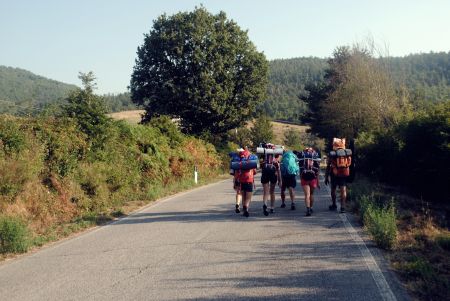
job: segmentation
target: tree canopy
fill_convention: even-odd
[[[132,101],[146,108],[145,121],[159,115],[167,115],[174,118],[180,118],[181,127],[185,132],[199,135],[205,132],[221,134],[240,125],[251,118],[257,106],[265,97],[267,82],[267,62],[263,53],[258,52],[248,36],[234,21],[228,19],[223,11],[214,16],[201,6],[190,12],[181,12],[172,16],[162,15],[154,22],[152,30],[145,35],[144,44],[138,48],[136,61],[131,78],[130,88]]]
[[[310,122],[313,132],[324,138],[329,138],[339,136],[350,138],[355,138],[361,132],[390,126],[395,122],[396,114],[400,112],[407,107],[407,102],[395,87],[381,59],[375,59],[372,55],[371,51],[363,47],[356,46],[352,47],[338,47],[335,51],[333,57],[328,61],[329,67],[326,71],[323,83],[314,85],[308,87],[309,95],[303,98],[310,106],[310,111],[305,120]]]

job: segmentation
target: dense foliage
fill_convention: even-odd
[[[425,111],[419,111],[396,125],[387,129],[363,134],[357,140],[357,148],[360,155],[360,168],[381,181],[406,187],[412,193],[427,200],[444,201],[450,200],[450,175],[447,170],[450,165],[450,99]],[[425,186],[425,182],[430,183]]]
[[[413,97],[403,89],[396,88],[389,72],[389,59],[375,59],[369,50],[358,46],[352,47],[337,47],[331,59],[329,59],[323,82],[306,87],[310,94],[303,98],[309,105],[309,110],[305,117],[311,126],[311,131],[330,142],[333,137],[345,137],[351,140],[356,138],[357,162],[358,169],[368,174],[375,180],[402,186],[410,192],[429,200],[448,200],[450,196],[448,185],[450,178],[447,171],[450,164],[450,123],[450,98],[424,107],[417,106],[417,99],[411,104],[409,98]],[[439,189],[432,188],[428,185],[424,185],[424,181],[432,181]]]
[[[154,22],[152,30],[145,37],[144,44],[138,48],[136,63],[132,75],[130,86],[132,100],[146,109],[145,121],[159,115],[168,115],[174,118],[181,118],[181,127],[185,132],[200,135],[205,132],[216,134],[222,134],[241,125],[252,117],[257,105],[264,100],[267,82],[267,62],[263,53],[258,52],[248,36],[234,21],[228,20],[224,11],[214,16],[205,9],[200,7],[191,12],[183,12],[170,16],[162,15]]]

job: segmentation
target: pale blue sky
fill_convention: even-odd
[[[391,55],[401,56],[413,53],[436,51],[450,51],[450,0],[380,0],[376,1],[352,0],[312,0],[308,1],[298,0],[259,1],[253,0],[205,0],[201,1],[179,0],[144,1],[140,0],[119,1],[111,0],[0,0],[0,65],[23,68],[40,75],[63,82],[79,85],[78,72],[93,71],[97,77],[98,93],[116,93],[126,91],[136,56],[136,48],[143,43],[143,34],[149,32],[155,18],[164,13],[170,14],[193,9],[201,4],[214,14],[223,10],[243,28],[248,30],[249,36],[259,50],[264,52],[268,59],[308,56],[329,57],[336,46],[347,45],[363,39],[370,33],[379,44],[387,44]]]

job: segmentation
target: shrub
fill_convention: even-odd
[[[24,149],[26,145],[25,140],[25,136],[18,123],[11,119],[2,117],[0,119],[0,147],[2,147],[4,152],[8,154],[17,153]]]
[[[9,216],[0,216],[0,252],[3,253],[11,252],[12,253],[22,253],[27,251],[30,245],[29,235],[29,231],[26,225],[20,218]]]
[[[397,231],[398,233],[396,222],[395,208],[392,200],[389,205],[382,207],[378,206],[372,202],[367,198],[360,203],[362,204],[361,208],[364,224],[375,241],[381,248],[387,249],[391,249],[395,246],[397,239]]]

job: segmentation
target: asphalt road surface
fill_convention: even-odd
[[[26,256],[0,264],[0,300],[238,300],[408,300],[407,296],[391,273],[386,271],[384,261],[379,258],[377,251],[370,243],[366,245],[357,233],[361,231],[349,223],[350,214],[340,214],[328,211],[329,199],[328,191],[323,187],[316,197],[313,216],[305,217],[301,187],[297,186],[296,195],[297,210],[291,211],[289,207],[282,209],[277,195],[276,212],[267,217],[263,216],[261,188],[259,184],[251,205],[249,219],[234,212],[234,193],[231,179],[167,198],[132,215],[116,222]]]

